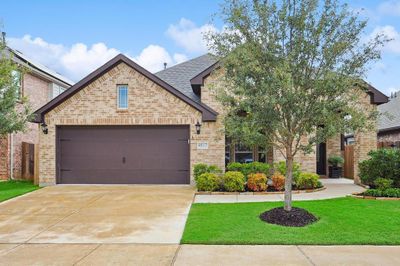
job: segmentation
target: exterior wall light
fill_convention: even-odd
[[[48,128],[46,123],[44,121],[41,125],[42,129],[42,131],[44,134],[48,134]]]
[[[197,121],[197,123],[195,124],[196,130],[196,132],[199,136],[201,129],[201,125],[199,121]]]

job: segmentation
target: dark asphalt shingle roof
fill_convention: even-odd
[[[173,66],[161,71],[155,73],[155,75],[166,82],[170,85],[179,90],[187,96],[196,101],[200,102],[199,98],[193,91],[190,82],[191,79],[199,74],[203,71],[211,66],[217,62],[216,58],[209,54],[206,54],[187,61]]]
[[[398,96],[390,99],[388,103],[382,104],[378,106],[378,110],[382,115],[379,117],[378,122],[378,130],[381,130],[400,126],[400,95],[396,95]],[[389,115],[384,115],[387,113]]]

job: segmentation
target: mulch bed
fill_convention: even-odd
[[[302,227],[315,222],[319,219],[313,215],[306,210],[301,208],[293,207],[291,211],[287,211],[282,207],[278,207],[265,212],[260,215],[260,219],[268,223],[292,227]]]

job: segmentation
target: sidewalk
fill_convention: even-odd
[[[235,245],[227,246],[182,245],[176,257],[174,265],[180,266],[185,265],[200,265],[204,266],[213,265],[250,265],[255,266],[260,265],[353,265],[383,265],[387,266],[394,265],[400,265],[400,246],[260,246],[239,246]]]
[[[343,178],[338,179],[320,179],[326,189],[321,191],[308,193],[292,194],[293,200],[314,200],[336,198],[340,197],[344,197],[353,193],[357,193],[361,192],[365,190],[364,188],[354,184],[353,180]],[[196,195],[195,198],[194,203],[225,203],[248,202],[278,201],[282,201],[284,196],[283,194],[257,195]]]
[[[250,265],[254,266],[263,265],[349,265],[383,265],[387,266],[400,265],[400,246],[300,246],[290,245],[286,246],[268,245],[249,246],[237,245],[188,245],[160,244],[0,244],[0,265],[94,265],[98,266],[105,265],[144,265],[209,266],[214,265],[221,266]]]

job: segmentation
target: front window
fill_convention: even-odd
[[[237,162],[244,163],[248,163],[253,162],[253,149],[244,145],[240,144],[237,144],[235,147],[235,161]]]
[[[118,97],[117,101],[118,105],[118,109],[127,109],[128,107],[128,89],[127,85],[119,85],[117,86],[118,90]]]
[[[233,144],[231,140],[228,138],[226,139],[225,156],[225,163],[226,165],[231,162],[250,163],[254,161],[256,161],[266,163],[267,161],[267,151],[265,148],[259,147],[249,147],[245,145],[241,144]]]

